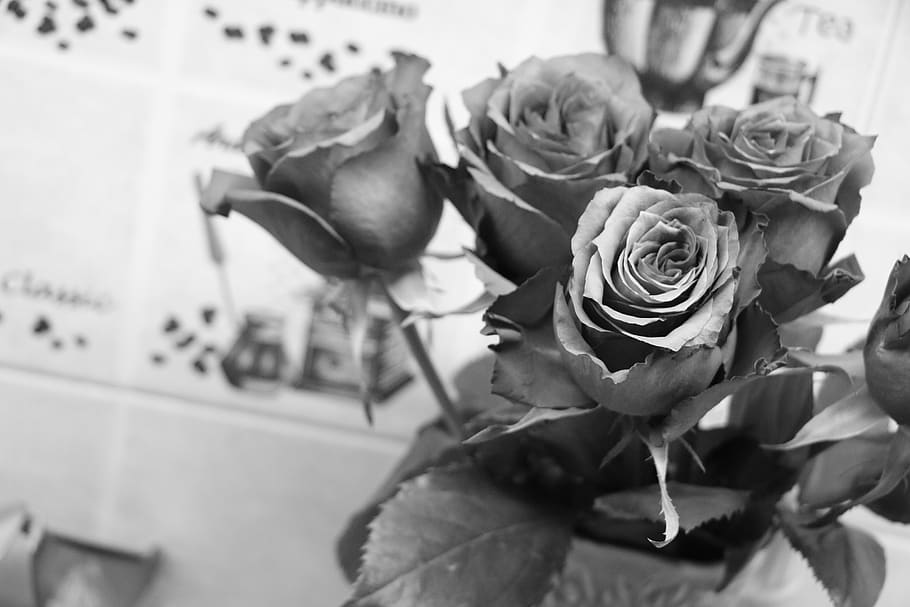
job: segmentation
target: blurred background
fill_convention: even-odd
[[[376,391],[385,397],[370,428],[352,391],[350,362],[338,320],[321,302],[324,284],[254,225],[242,219],[205,223],[197,205],[197,182],[215,166],[247,171],[238,143],[246,124],[272,107],[346,75],[389,66],[392,49],[415,51],[433,62],[427,78],[435,87],[427,118],[444,161],[456,159],[443,122],[443,105],[449,105],[458,126],[466,120],[459,91],[528,57],[612,49],[634,60],[668,124],[683,121],[693,102],[739,106],[777,94],[794,94],[820,113],[837,111],[860,132],[880,135],[873,152],[878,171],[841,251],[856,252],[868,278],[830,311],[858,322],[837,325],[822,346],[835,351],[863,334],[894,260],[910,250],[910,208],[904,188],[910,129],[906,67],[910,52],[910,3],[900,0],[811,0],[694,2],[691,20],[662,31],[644,18],[664,0],[270,0],[0,0],[0,566],[4,555],[2,513],[26,510],[50,530],[143,554],[158,547],[164,558],[141,604],[152,606],[333,605],[343,601],[347,586],[334,561],[333,541],[350,513],[368,497],[404,449],[409,434],[435,413],[430,391],[414,373],[391,325],[380,316],[371,333]],[[673,89],[647,60],[648,39],[656,34],[677,44],[681,71],[723,49],[736,58],[710,87]],[[422,327],[438,365],[447,377],[486,349],[478,316],[445,319]],[[910,531],[869,517],[859,520],[881,536],[893,573],[910,562]],[[448,208],[432,251],[450,254],[472,244],[468,228]],[[909,582],[891,574],[880,604],[900,606]],[[802,604],[825,604],[824,594],[809,581]],[[709,42],[692,34],[706,18],[716,34]],[[473,276],[458,276],[469,289]]]

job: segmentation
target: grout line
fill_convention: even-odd
[[[407,437],[394,434],[351,427],[305,418],[292,414],[269,413],[230,405],[221,405],[213,402],[199,401],[129,386],[117,386],[102,382],[78,377],[49,374],[29,369],[0,366],[0,384],[14,384],[58,392],[62,394],[71,393],[119,404],[129,408],[157,411],[201,419],[209,419],[218,423],[230,423],[289,436],[298,435],[325,441],[329,436],[334,443],[360,448],[375,448],[391,453],[399,453],[407,441]]]
[[[166,181],[169,145],[173,126],[177,98],[175,83],[179,74],[180,60],[185,35],[182,3],[172,0],[168,0],[165,5],[161,31],[165,33],[159,46],[160,69],[150,91],[151,101],[146,134],[140,195],[133,218],[135,239],[132,247],[130,265],[132,272],[127,291],[124,318],[139,318],[147,287],[143,270],[150,269],[154,258],[154,238],[156,231],[152,229],[158,216]],[[116,517],[116,511],[126,453],[130,422],[130,408],[121,406],[116,409],[114,427],[99,503],[97,524],[102,533],[109,532]],[[136,351],[139,339],[139,323],[128,323],[120,328],[119,350],[121,354],[115,375],[115,382],[125,385],[133,369],[133,362],[124,353]]]

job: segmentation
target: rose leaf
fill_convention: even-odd
[[[648,539],[656,548],[663,548],[670,544],[677,536],[680,528],[680,517],[669,494],[666,478],[667,474],[669,455],[669,443],[663,440],[643,439],[652,457],[658,482],[657,486],[660,498],[660,513],[663,517],[665,523],[664,538],[660,540]]]
[[[538,429],[545,425],[562,420],[597,415],[595,408],[573,408],[560,409],[546,408],[532,408],[517,421],[513,423],[492,424],[467,439],[465,444],[477,444],[490,441],[501,436],[523,432],[532,429]]]
[[[885,579],[885,557],[883,549],[872,537],[863,531],[835,523],[819,528],[806,527],[799,522],[794,514],[781,512],[780,520],[783,531],[791,544],[806,560],[817,578],[825,588],[836,607],[873,607],[879,596]]]
[[[379,515],[370,526],[370,537],[365,550],[362,569],[346,607],[396,607],[400,605],[432,605],[439,607],[478,605],[493,607],[511,607],[517,605],[536,605],[546,595],[564,564],[572,536],[571,518],[566,511],[514,495],[491,482],[484,473],[473,467],[460,466],[433,470],[404,484],[396,496],[384,504]]]
[[[750,491],[729,489],[724,487],[702,486],[670,481],[667,485],[667,491],[672,497],[674,505],[679,516],[679,526],[682,531],[688,531],[712,520],[729,517],[743,510],[749,502]],[[608,494],[597,499],[594,506],[596,510],[614,519],[659,521],[661,517],[660,507],[661,497],[659,484]]]
[[[876,484],[882,473],[890,445],[891,438],[888,434],[877,436],[859,436],[837,442],[813,457],[804,470],[799,481],[799,502],[813,509],[827,508],[858,497],[867,492]]]
[[[474,183],[469,191],[472,195],[470,205],[481,205],[483,209],[482,219],[477,224],[480,229],[478,233],[491,256],[498,261],[504,273],[508,276],[529,277],[543,267],[567,263],[571,260],[569,236],[556,222],[529,205],[497,180],[486,168],[468,167],[468,171]]]
[[[559,280],[567,273],[568,269],[562,266],[549,266],[543,268],[510,293],[500,296],[489,309],[489,315],[504,318],[516,324],[523,326],[534,326],[539,324],[549,317],[553,304],[553,293]]]
[[[484,285],[488,293],[498,297],[503,295],[507,295],[516,289],[517,285],[497,272],[488,265],[477,252],[466,249],[464,251],[465,256],[474,266],[476,276]]]
[[[355,580],[362,565],[363,548],[369,536],[369,524],[379,513],[381,504],[394,496],[398,488],[399,484],[423,473],[432,466],[445,465],[459,460],[466,455],[459,447],[458,442],[448,431],[446,426],[440,419],[420,428],[405,454],[382,484],[369,499],[366,505],[352,515],[343,531],[336,542],[336,556],[344,574],[351,583]]]
[[[862,352],[853,350],[838,354],[825,354],[799,348],[791,348],[787,353],[789,364],[797,364],[814,370],[828,373],[842,378],[848,381],[854,392],[865,382],[865,371]]]
[[[836,301],[865,278],[855,256],[851,255],[830,265],[817,276],[788,264],[780,264],[770,260],[764,263],[759,274],[759,281],[762,287],[761,302],[764,308],[780,323],[788,322],[812,312],[822,306]]]
[[[866,387],[862,386],[856,391],[818,413],[801,428],[791,440],[777,445],[765,445],[766,448],[776,450],[791,450],[818,443],[846,439],[860,435],[888,423],[890,419],[872,399]]]
[[[768,377],[770,373],[782,367],[786,360],[786,350],[782,348],[776,325],[756,303],[743,311],[737,324],[737,336],[735,353],[727,375],[728,379],[718,382],[700,393],[676,404],[660,423],[659,429],[665,440],[676,440],[696,425],[704,415],[724,399],[754,382],[761,381]],[[809,373],[809,369],[798,369],[793,372]]]
[[[492,383],[492,392],[513,401],[536,407],[563,408],[584,406],[592,402],[590,397],[576,384],[562,360],[562,356],[556,343],[551,322],[544,322],[534,327],[523,327],[510,322],[505,319],[488,313],[487,320],[492,330],[500,336],[500,343],[490,347],[496,354]]]
[[[801,375],[770,376],[759,382],[755,382],[734,393],[730,406],[729,425],[742,428],[761,443],[774,444],[790,440],[803,425],[812,417],[814,400],[813,395],[813,378],[809,373]]]
[[[873,504],[878,500],[888,497],[896,489],[901,485],[906,486],[906,480],[910,470],[910,435],[905,427],[900,427],[891,437],[886,458],[881,468],[881,474],[874,486],[862,495],[833,507],[820,520],[827,521],[836,519],[839,515],[856,506]]]

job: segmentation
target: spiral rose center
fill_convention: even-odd
[[[614,282],[618,287],[618,294],[629,303],[640,303],[662,294],[673,294],[675,298],[684,295],[699,274],[703,256],[703,248],[692,227],[676,218],[658,217],[648,213],[642,213],[637,222],[639,226],[631,231],[624,248],[616,258],[612,273]]]
[[[563,144],[572,152],[579,155],[591,155],[607,147],[611,138],[610,123],[604,102],[606,91],[596,83],[570,74],[556,87],[550,93],[547,99],[540,99],[524,108],[521,114],[521,121],[538,137]]]
[[[744,127],[738,138],[740,143],[739,148],[748,156],[773,160],[785,154],[793,155],[794,151],[798,152],[797,157],[802,157],[808,140],[812,135],[812,126],[804,123],[799,123],[788,120],[783,114],[777,114],[757,121]]]

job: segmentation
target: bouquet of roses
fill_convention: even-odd
[[[884,552],[868,534],[838,521],[842,513],[861,505],[893,521],[910,522],[910,434],[902,424],[910,423],[910,259],[897,262],[863,346],[835,356],[815,352],[828,316],[816,310],[835,301],[863,278],[855,257],[831,260],[860,206],[860,189],[871,181],[873,137],[860,135],[834,115],[820,116],[792,98],[775,99],[740,110],[709,106],[694,113],[683,129],[654,129],[655,111],[644,99],[634,70],[618,57],[586,54],[543,60],[532,58],[464,92],[469,124],[453,134],[461,156],[456,168],[437,163],[424,123],[426,61],[399,54],[394,70],[347,79],[333,88],[316,90],[254,122],[243,139],[256,179],[217,174],[202,198],[209,212],[240,212],[260,224],[312,269],[344,282],[349,300],[378,282],[400,315],[415,354],[441,403],[443,416],[420,429],[408,453],[366,507],[354,515],[339,541],[338,560],[355,585],[348,606],[682,605],[731,604],[784,538],[802,555],[837,606],[872,606],[884,582]],[[420,257],[437,224],[443,199],[448,199],[477,234],[474,248],[466,252],[488,294],[456,306],[431,305]],[[481,309],[494,352],[456,377],[459,397],[451,400],[410,323],[413,317]],[[350,306],[356,346],[357,305]]]

